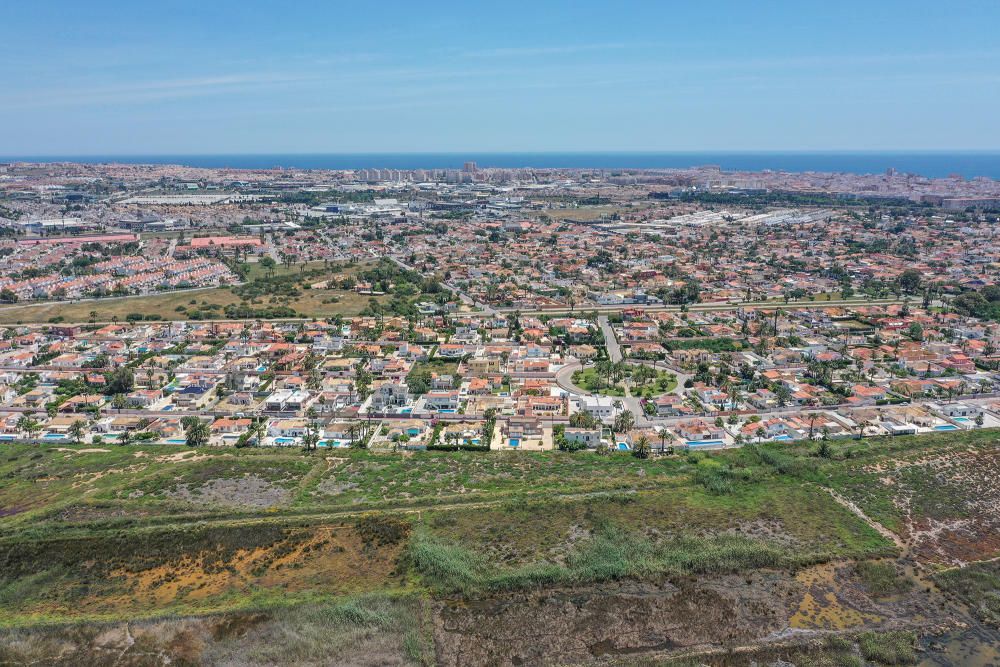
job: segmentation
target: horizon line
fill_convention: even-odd
[[[125,158],[159,157],[266,156],[379,155],[521,155],[787,155],[792,154],[815,155],[886,155],[891,154],[908,155],[935,154],[1000,155],[1000,147],[984,149],[940,148],[846,149],[741,149],[725,150],[721,149],[685,150],[437,150],[402,151],[375,150],[371,151],[318,151],[312,152],[290,151],[238,152],[217,151],[213,152],[141,152],[73,153],[40,153],[0,154],[0,160],[13,160],[31,158],[61,158],[67,160],[78,158],[120,157]]]

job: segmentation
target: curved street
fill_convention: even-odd
[[[574,361],[562,367],[555,375],[556,381],[560,388],[575,396],[592,396],[592,393],[572,383],[572,374],[585,367],[578,361]],[[649,417],[643,409],[640,398],[632,395],[626,382],[625,387],[625,396],[619,398],[626,409],[632,412],[635,418],[636,426],[642,428],[651,428],[658,419]],[[617,363],[623,361],[621,347],[607,316],[602,315],[598,319],[598,325],[602,332],[608,357],[612,362]],[[647,360],[632,359],[627,363],[647,366],[656,370],[665,370],[677,376],[677,383],[672,392],[683,396],[683,387],[685,382],[690,376],[676,371],[659,362]]]

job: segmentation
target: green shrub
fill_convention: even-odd
[[[588,583],[658,574],[694,574],[731,572],[746,569],[786,566],[794,562],[785,551],[760,541],[729,535],[707,538],[685,537],[657,542],[614,527],[605,526],[567,558],[565,564],[541,563],[505,570],[498,570],[478,555],[457,545],[443,542],[426,531],[418,531],[409,546],[408,561],[428,585],[439,590],[467,594],[489,590],[496,591],[562,584]]]
[[[905,591],[912,586],[912,582],[901,575],[893,563],[885,561],[864,561],[855,564],[855,571],[868,591],[874,596],[885,596]]]
[[[914,649],[915,637],[911,632],[897,632],[877,633],[869,632],[858,636],[858,643],[862,656],[866,659],[885,665],[907,665],[916,663],[916,654]]]
[[[482,572],[484,564],[478,556],[460,546],[442,542],[425,531],[417,531],[412,539],[408,552],[408,560],[412,567],[421,574],[425,581],[433,586],[442,590],[456,592],[471,592],[482,584]]]

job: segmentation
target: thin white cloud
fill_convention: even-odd
[[[598,44],[560,45],[533,47],[503,47],[462,51],[458,53],[461,57],[476,58],[535,57],[549,55],[580,54],[579,53],[621,50],[637,45],[631,45],[624,43],[602,43]]]
[[[0,96],[0,103],[9,108],[70,107],[82,105],[121,104],[139,103],[250,91],[317,81],[316,75],[304,74],[247,73],[205,76],[192,78],[142,81],[110,86],[89,86],[81,88],[70,88],[52,87],[41,90],[30,90],[10,95]]]

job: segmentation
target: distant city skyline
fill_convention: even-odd
[[[966,178],[987,177],[1000,181],[1000,151],[901,151],[755,152],[485,152],[463,151],[457,152],[337,153],[252,153],[53,155],[0,155],[0,162],[23,162],[104,164],[110,163],[176,165],[213,169],[267,169],[354,170],[378,169],[393,170],[457,170],[470,161],[485,169],[553,169],[648,170],[685,169],[711,165],[727,172],[760,172],[765,171],[864,174],[881,174],[888,170],[933,178],[941,178],[956,175]]]
[[[993,2],[714,3],[710,8],[667,2],[506,3],[501,7],[438,2],[425,5],[383,1],[376,11],[362,4],[230,2],[156,4],[44,1],[7,6],[0,32],[0,155],[72,155],[471,152],[667,152],[994,151],[1000,149],[1000,43],[995,34],[1000,4]]]

